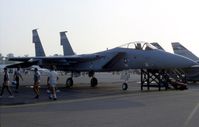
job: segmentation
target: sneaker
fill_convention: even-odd
[[[55,100],[57,100],[57,98],[52,99]]]
[[[51,94],[49,94],[49,99],[52,99],[53,97],[53,95]]]
[[[39,95],[37,95],[33,98],[38,99],[39,99]]]

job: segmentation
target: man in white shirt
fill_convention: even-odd
[[[57,84],[58,76],[57,71],[56,73],[55,68],[54,65],[48,75],[48,82],[50,85],[51,94],[50,94],[49,98],[51,99],[54,98],[52,99],[57,100],[56,91],[55,89]]]
[[[16,88],[15,92],[18,93],[19,85],[19,81],[20,77],[22,81],[23,80],[22,76],[20,72],[20,68],[18,66],[17,70],[15,70],[14,74],[14,78],[13,78],[16,82]]]

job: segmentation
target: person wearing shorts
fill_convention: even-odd
[[[19,79],[21,78],[22,81],[23,79],[23,78],[20,72],[20,68],[18,67],[16,71],[14,73],[14,79],[16,82],[16,88],[15,92],[18,93],[19,85]]]
[[[52,99],[57,100],[56,91],[55,89],[57,84],[58,76],[57,72],[55,71],[55,67],[52,67],[50,72],[49,73],[48,78],[48,82],[50,86],[50,89],[51,93],[49,97],[49,99]]]

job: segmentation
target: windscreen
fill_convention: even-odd
[[[156,47],[147,42],[129,42],[131,43],[127,43],[123,45],[122,45],[118,47],[127,48],[138,50],[149,50],[158,49]]]

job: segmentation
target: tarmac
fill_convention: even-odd
[[[83,84],[77,84],[70,88],[67,88],[60,84],[56,91],[57,91],[57,94],[58,100],[72,100],[79,99],[96,97],[103,96],[108,96],[112,95],[123,94],[138,93],[140,88],[139,88],[138,84],[133,86],[131,85],[130,88],[132,90],[127,91],[123,91],[121,87],[121,84],[123,83],[102,83],[98,85],[99,86],[95,88],[91,88],[88,84],[81,83]],[[8,93],[6,89],[5,88],[3,96],[0,99],[0,106],[18,105],[31,104],[37,103],[46,102],[50,101],[49,96],[49,94],[45,85],[41,85],[40,88],[40,94],[39,99],[34,99],[35,95],[33,90],[33,86],[28,86],[21,86],[16,94],[15,91],[14,93],[15,89],[14,87],[11,87],[12,90],[14,95],[14,98],[10,98]],[[135,82],[130,82],[130,84],[134,83],[135,84],[137,83]]]
[[[58,90],[57,95],[59,100],[66,99],[77,99],[87,97],[91,97],[95,96],[115,94],[124,92],[126,92],[121,90],[121,86],[122,82],[121,78],[120,73],[116,74],[110,73],[96,73],[96,77],[98,78],[99,84],[100,87],[92,88],[90,86],[89,81],[90,83],[90,79],[86,74],[78,77],[74,77],[73,79],[75,84],[72,88],[67,88],[65,87],[65,83],[66,79],[71,75],[69,74],[63,74],[59,73],[59,78],[57,86]],[[30,70],[28,74],[22,73],[23,80],[20,79],[20,86],[18,92],[19,93],[15,93],[15,86],[14,86],[10,83],[10,87],[14,95],[14,98],[10,98],[8,93],[6,89],[4,90],[4,94],[0,99],[0,105],[17,105],[35,103],[49,101],[49,93],[47,93],[46,85],[47,83],[47,74],[44,72],[42,72],[40,86],[40,95],[39,99],[34,99],[35,95],[33,89],[33,72],[31,71]],[[129,80],[130,83],[132,83],[136,84],[137,80],[141,77],[140,76],[136,74],[131,74],[131,78]],[[0,73],[0,89],[1,89],[3,81],[3,73]],[[10,82],[12,81],[13,74],[11,72],[10,77]],[[136,85],[132,85],[132,87],[138,86]]]
[[[54,101],[49,99],[45,84],[42,84],[40,90],[40,99],[34,99],[34,93],[31,84],[25,85],[21,85],[18,93],[14,93],[15,98],[10,98],[6,90],[2,98],[0,98],[0,123],[1,127],[11,127],[15,126],[26,127],[52,127],[56,126],[61,127],[91,127],[133,127],[131,126],[140,127],[187,127],[194,127],[198,126],[199,112],[199,84],[188,84],[188,90],[164,90],[158,91],[158,88],[152,88],[149,92],[145,87],[144,91],[140,91],[140,83],[136,81],[129,82],[129,87],[127,91],[123,91],[121,87],[122,82],[101,83],[95,88],[90,87],[89,83],[77,83],[71,88],[65,88],[63,84],[59,84],[57,94],[58,100]]]

